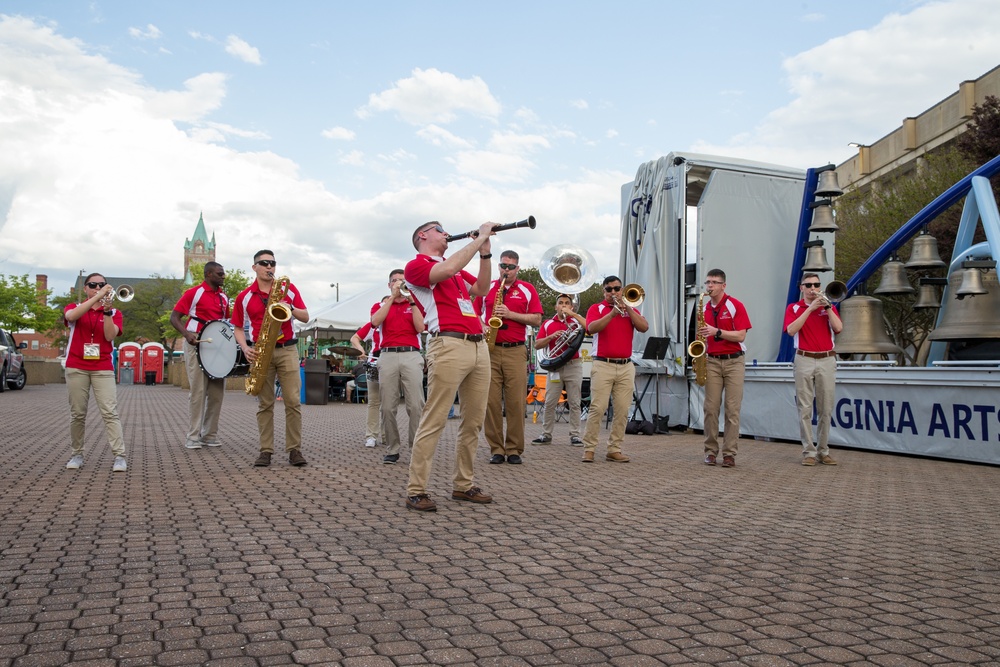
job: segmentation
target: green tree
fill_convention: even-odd
[[[957,142],[958,150],[977,164],[983,164],[1000,155],[1000,99],[991,95],[986,97],[982,105],[974,105],[972,119],[967,125],[967,131],[958,138]]]
[[[58,313],[47,305],[48,298],[51,294],[51,290],[39,291],[36,284],[30,280],[27,274],[20,276],[7,276],[0,273],[0,327],[14,331],[31,330],[42,332],[49,330],[58,319]]]
[[[223,286],[223,290],[232,301],[235,297],[252,282],[252,278],[248,273],[241,269],[227,269]],[[200,284],[204,278],[204,263],[192,263],[189,268],[191,274],[194,278],[196,284]]]

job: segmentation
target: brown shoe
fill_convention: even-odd
[[[619,451],[617,452],[611,452],[606,455],[606,460],[613,462],[620,462],[624,463],[630,461],[630,458]]]
[[[820,463],[826,465],[837,465],[837,463],[832,457],[828,455],[820,456]]]
[[[253,465],[256,467],[265,467],[269,466],[271,462],[271,458],[272,454],[269,452],[260,452],[259,456],[258,456]]]
[[[585,451],[583,455],[582,462],[587,463],[592,463],[594,460],[594,452],[590,451]]]
[[[299,449],[294,449],[289,452],[289,463],[294,466],[304,466],[308,464],[306,460]]]
[[[802,464],[804,466],[815,466],[817,462],[815,457],[807,457],[803,459]]]
[[[431,500],[427,494],[417,494],[419,495],[407,497],[405,504],[407,508],[419,511],[430,512],[436,511],[436,505],[433,500]]]
[[[465,491],[453,491],[452,496],[452,500],[462,500],[482,504],[486,504],[491,503],[493,499],[490,495],[483,493],[481,489],[477,487],[473,487]]]
[[[704,464],[710,466],[716,466],[716,455],[712,454],[708,454],[704,460]]]
[[[730,455],[724,455],[723,458],[722,467],[730,468],[735,466],[735,460],[734,456]]]

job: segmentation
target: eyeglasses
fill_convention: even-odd
[[[617,286],[606,286],[604,287],[604,291],[609,293],[614,291],[615,292],[619,292],[622,288],[623,287],[619,285]]]
[[[91,289],[98,289],[102,288],[108,284],[105,282],[86,282],[86,286]]]
[[[519,265],[515,264],[503,263],[499,263],[499,268],[505,270],[513,270],[519,267],[517,266]]]
[[[443,228],[439,225],[435,225],[435,226],[428,228],[423,231],[429,231],[433,230],[438,232],[439,233],[447,235],[447,234]]]
[[[271,268],[276,266],[276,260],[260,260],[256,263],[262,267]]]
[[[818,282],[814,282],[806,283],[805,282],[801,285],[807,288],[819,288],[822,284]]]
[[[706,280],[705,283],[707,285],[711,285],[715,284],[719,285],[724,284],[723,281],[717,280]]]

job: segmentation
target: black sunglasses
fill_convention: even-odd
[[[802,283],[803,286],[809,288],[819,288],[821,285],[821,283],[817,282],[813,283]]]
[[[105,282],[86,282],[86,286],[91,289],[98,289],[102,288],[108,284]]]
[[[605,292],[619,291],[623,288],[619,285],[620,286],[605,286],[604,289]]]
[[[505,270],[512,270],[518,268],[518,264],[499,263],[499,268]]]
[[[276,267],[276,260],[260,260],[256,263],[259,265],[267,268]]]

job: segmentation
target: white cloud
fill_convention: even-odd
[[[606,138],[611,139],[612,139],[616,138],[619,134],[617,130],[613,129],[608,129],[605,134]]]
[[[162,36],[162,32],[153,24],[148,24],[145,31],[141,28],[131,27],[128,28],[128,32],[130,36],[136,39],[149,39],[153,40],[158,39]]]
[[[472,143],[436,125],[432,124],[417,130],[417,136],[436,146],[465,149],[472,148]]]
[[[590,107],[587,101],[582,99],[577,100],[572,100],[569,102],[570,106],[576,109],[581,110],[586,110]]]
[[[448,159],[455,167],[457,173],[463,177],[477,180],[490,181],[497,183],[524,183],[529,175],[535,171],[535,164],[522,155],[492,151],[461,151]]]
[[[166,91],[162,92],[149,90],[143,92],[147,95],[146,109],[152,114],[160,118],[181,121],[196,122],[221,106],[226,93],[226,75],[219,73],[204,73],[184,81],[185,91]]]
[[[322,131],[321,136],[328,139],[342,141],[351,141],[355,139],[355,132],[343,127],[337,126]]]
[[[339,160],[340,163],[357,166],[362,166],[364,163],[364,152],[357,150],[353,150],[343,155]]]
[[[539,135],[519,134],[508,132],[499,132],[493,134],[489,142],[489,147],[499,152],[515,154],[530,152],[535,152],[540,149],[545,148],[549,148],[551,145],[545,137]]]
[[[418,68],[413,70],[411,77],[397,81],[393,87],[380,93],[370,95],[368,103],[357,110],[359,118],[366,118],[375,113],[394,112],[404,121],[416,125],[435,123],[448,123],[457,119],[461,112],[488,118],[496,118],[501,110],[501,105],[493,96],[485,82],[480,78],[460,79],[455,75],[435,69],[422,70]]]
[[[247,63],[257,65],[261,65],[262,61],[259,50],[240,38],[234,35],[229,35],[226,40],[225,51],[231,55]]]

